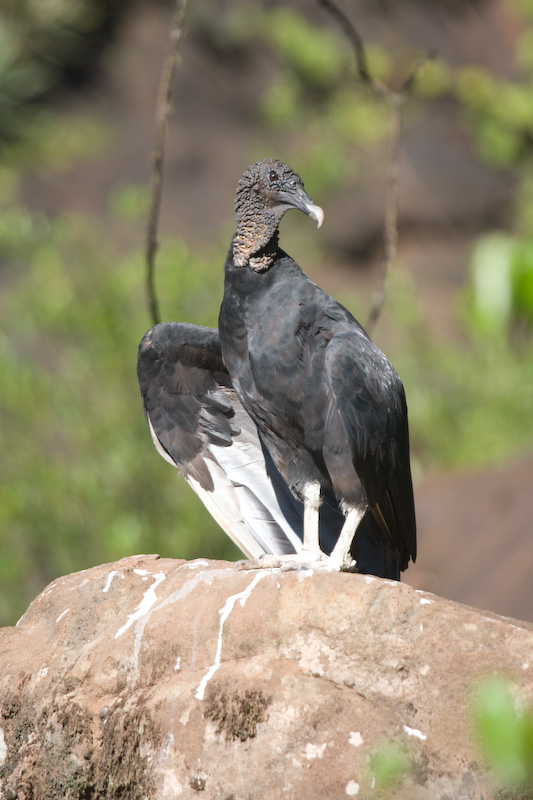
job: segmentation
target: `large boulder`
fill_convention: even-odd
[[[478,679],[498,671],[514,679],[526,703],[532,700],[533,626],[463,606],[402,584],[359,575],[304,571],[238,571],[230,563],[162,559],[154,555],[133,557],[61,578],[48,586],[29,608],[16,627],[0,630],[0,797],[9,800],[124,798],[203,798],[215,800],[368,797],[378,796],[371,765],[391,747],[404,755],[406,768],[392,792],[397,800],[469,799],[493,796],[473,741],[469,694]]]

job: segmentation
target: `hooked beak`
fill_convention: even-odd
[[[301,186],[298,186],[293,189],[283,191],[278,194],[278,198],[288,205],[301,211],[312,218],[317,223],[317,228],[320,228],[324,219],[324,213],[323,209],[314,203]]]

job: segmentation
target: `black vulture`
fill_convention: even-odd
[[[236,229],[225,264],[225,288],[218,322],[223,361],[240,402],[257,427],[262,442],[292,493],[304,503],[303,556],[311,561],[325,559],[319,541],[319,509],[324,496],[334,496],[346,519],[328,561],[331,569],[352,569],[352,541],[363,519],[370,536],[375,535],[402,571],[416,555],[416,525],[410,465],[407,409],[403,385],[396,371],[349,311],[316,286],[278,245],[278,226],[286,210],[297,208],[322,225],[323,212],[304,191],[302,179],[289,167],[278,160],[266,159],[249,166],[238,185],[236,199]]]
[[[260,438],[256,426],[239,401],[223,362],[218,330],[184,323],[164,323],[151,328],[140,343],[138,362],[138,375],[146,418],[155,445],[160,454],[180,471],[215,519],[245,555],[252,559],[268,554],[275,556],[300,553],[303,539],[303,504],[289,489]],[[393,578],[399,577],[397,567],[388,550],[371,531],[361,530],[354,545],[358,571]],[[319,512],[320,544],[325,553],[331,553],[345,520],[333,494],[326,489]]]

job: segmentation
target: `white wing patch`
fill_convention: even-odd
[[[232,445],[226,447],[212,444],[204,439],[204,446],[213,458],[203,458],[213,481],[214,491],[207,491],[191,475],[184,477],[219,525],[249,559],[256,559],[265,554],[300,553],[302,542],[287,520],[280,506],[266,468],[264,457],[258,440],[243,430],[233,439]],[[179,469],[179,467],[162,445],[147,414],[148,424],[151,436],[158,453],[169,463]]]

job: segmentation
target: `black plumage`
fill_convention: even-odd
[[[247,556],[253,559],[268,553],[276,556],[301,552],[304,506],[289,489],[259,437],[256,426],[238,400],[222,358],[218,330],[182,323],[164,323],[154,327],[144,336],[139,348],[138,375],[145,413],[153,441],[160,454],[180,471],[220,525]],[[354,544],[357,570],[385,577],[398,577],[397,567],[390,552],[367,525],[363,525]],[[320,541],[323,552],[329,553],[337,541],[344,519],[333,494],[326,490],[319,513]]]
[[[316,286],[278,245],[278,224],[289,208],[300,209],[321,224],[324,212],[310,200],[298,175],[281,162],[268,159],[249,166],[238,185],[236,205],[236,230],[225,266],[225,292],[218,321],[223,359],[237,396],[254,423],[279,472],[295,496],[304,503],[304,549],[319,558],[318,523],[320,501],[326,495],[334,495],[346,519],[330,559],[333,568],[350,568],[352,539],[358,528],[377,538],[402,571],[416,555],[416,524],[410,467],[407,407],[401,379],[387,359],[346,309]]]

